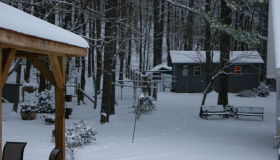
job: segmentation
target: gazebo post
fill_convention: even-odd
[[[55,92],[55,147],[59,149],[61,149],[61,153],[58,158],[60,160],[65,160],[65,116],[64,118],[65,112],[65,93],[64,89],[65,79],[65,56],[61,56],[49,55],[49,57],[51,64],[54,76],[56,81]]]
[[[11,48],[7,49],[7,54],[6,52],[4,56],[2,52],[2,47],[0,47],[0,72],[1,70],[0,77],[1,77],[0,80],[0,98],[0,159],[2,160],[2,90],[8,74],[9,69],[13,60],[15,56],[16,50],[15,48]]]
[[[0,121],[1,119],[0,124],[0,159],[2,160],[2,87],[3,89],[1,78],[0,80],[0,99],[1,97],[0,102]],[[1,70],[0,74],[0,77],[2,77],[2,48],[0,45],[0,72]]]

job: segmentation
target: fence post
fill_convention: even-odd
[[[157,83],[155,81],[153,89],[153,98],[156,99],[157,99]]]
[[[78,84],[77,95],[77,105],[80,105],[80,93],[79,88],[80,90],[80,84]]]
[[[148,96],[151,96],[151,85],[152,87],[151,79],[149,79],[148,90]]]

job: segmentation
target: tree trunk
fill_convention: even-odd
[[[212,80],[212,76],[211,67],[212,63],[211,59],[212,59],[211,53],[212,49],[211,48],[211,30],[210,26],[211,24],[207,21],[205,20],[206,25],[205,26],[205,42],[204,49],[206,52],[206,75],[207,79],[206,83],[208,86]],[[206,0],[205,12],[207,13],[211,11],[211,0]],[[210,92],[212,89],[212,84],[209,89]],[[201,104],[204,105],[204,104],[205,103]]]
[[[126,67],[126,78],[130,78],[131,75],[130,74],[131,57],[132,49],[132,32],[133,20],[131,20],[131,22],[129,23],[131,23],[129,28],[128,29],[128,37],[130,37],[128,44],[128,53]],[[129,11],[129,15],[132,15],[132,8],[133,2],[130,2]]]
[[[97,107],[97,96],[98,92],[100,89],[101,80],[102,72],[102,43],[100,39],[101,39],[101,18],[98,18],[96,21],[96,38],[99,39],[96,43],[97,43],[96,52],[97,59],[96,60],[97,64],[96,71],[95,91],[95,95],[94,97],[95,101],[94,108],[95,110]],[[101,2],[98,0],[96,2],[96,10],[100,11],[100,12],[102,11],[101,6]]]
[[[106,21],[105,30],[105,40],[106,44],[104,50],[104,59],[103,90],[102,94],[101,113],[101,119],[99,120],[102,120],[102,115],[106,114],[106,122],[109,122],[109,117],[113,112],[112,107],[113,109],[112,102],[112,91],[112,82],[114,77],[112,71],[114,67],[114,57],[116,49],[116,26],[115,24],[117,12],[116,8],[117,6],[117,1],[107,1],[105,8],[107,10],[106,15],[106,19],[109,21]]]
[[[218,101],[218,105],[221,105],[226,106],[228,103],[228,68],[225,66],[228,64],[230,52],[230,42],[231,37],[226,33],[221,33],[220,40],[220,65],[224,72],[225,73],[221,73],[219,79],[219,88]],[[231,8],[228,7],[226,2],[227,1],[223,0],[221,2],[221,22],[225,24],[230,25],[231,23],[231,19],[230,15],[231,13]]]
[[[120,67],[119,80],[123,80],[124,65],[124,60],[125,52],[120,52],[119,55],[120,63]],[[123,84],[123,82],[119,82],[122,84]]]
[[[42,73],[40,73],[40,79],[38,92],[41,93],[41,92],[46,90],[47,86],[46,85],[46,79]],[[46,58],[42,58],[43,63],[47,66],[50,66],[47,64],[49,64],[47,59]]]
[[[139,29],[141,34],[139,36],[140,39],[139,44],[139,70],[141,73],[143,69],[142,65],[143,65],[142,49],[142,45],[143,41],[142,43],[143,38],[142,33],[143,32],[142,29],[142,11],[141,2],[142,4],[141,0],[139,0],[140,5],[139,6],[139,17],[140,25]]]
[[[186,34],[185,41],[184,50],[187,50],[192,51],[193,49],[193,38],[194,32],[193,28],[194,24],[194,13],[190,11],[189,12],[187,17],[187,21]],[[190,0],[189,2],[189,6],[193,6],[194,4],[194,0]]]
[[[81,78],[81,89],[84,90],[85,90],[85,83],[86,85],[85,76],[85,66],[86,68],[85,61],[85,57],[82,57],[82,63]],[[80,101],[81,99],[84,103],[84,95],[82,94],[80,94]]]
[[[162,63],[162,35],[163,37],[162,30],[163,32],[162,24],[160,6],[160,1],[162,0],[154,0],[154,5],[153,3],[154,11],[154,47],[153,45],[154,55],[153,66],[155,67],[157,65]]]
[[[31,65],[31,64],[26,58],[25,62],[26,60],[26,69],[24,77],[24,80],[27,82],[29,82],[30,75]],[[19,81],[19,83],[20,83],[20,82]]]
[[[17,75],[16,78],[16,82],[15,93],[15,97],[13,107],[13,111],[16,112],[17,112],[18,108],[19,97],[20,93],[20,85],[19,87],[21,76],[21,65],[18,65],[17,69],[16,70]]]

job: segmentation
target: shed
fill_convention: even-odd
[[[278,119],[279,119],[280,115],[280,66],[280,29],[279,31],[280,25],[280,21],[279,17],[280,13],[279,6],[280,8],[280,1],[278,0],[269,0],[269,13],[268,34],[267,55],[267,78],[274,79],[275,77],[276,81],[276,90],[277,94],[276,99],[276,134],[280,136],[280,123]]]
[[[62,153],[65,153],[65,116],[64,118],[65,109],[65,57],[83,57],[87,56],[88,43],[84,39],[79,36],[61,28],[35,17],[8,5],[0,2],[0,78],[0,97],[2,97],[2,89],[4,84],[11,64],[14,58],[27,58],[48,80],[51,83],[55,86],[55,132],[55,147],[63,150]],[[51,63],[52,71],[39,59],[41,57],[49,58]],[[2,121],[0,121],[0,147],[2,146]],[[65,160],[65,154],[60,154],[58,158],[60,160]],[[2,103],[0,100],[0,119],[2,119]],[[0,148],[0,156],[2,159],[2,149]]]
[[[206,51],[176,51],[172,50],[174,51],[170,51],[170,60],[172,67],[172,76],[178,77],[177,78],[178,83],[173,83],[172,89],[173,87],[177,93],[189,93],[202,92],[202,81],[206,87],[206,76],[200,76],[202,75],[206,75]],[[229,75],[228,88],[229,92],[238,92],[245,89],[253,89],[259,85],[260,67],[264,62],[261,57],[257,51],[231,51],[230,55],[229,66]],[[213,51],[212,62],[213,60],[213,69],[214,75],[218,73],[220,69],[219,66],[220,51]],[[219,88],[219,79],[215,77],[214,84],[214,88],[217,92]]]

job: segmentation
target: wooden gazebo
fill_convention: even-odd
[[[0,3],[0,77],[0,97],[2,97],[2,89],[7,77],[9,69],[14,58],[27,58],[55,87],[55,147],[61,149],[63,154],[58,155],[60,160],[65,160],[65,116],[64,118],[65,110],[65,57],[82,57],[87,56],[88,43],[84,39],[79,36],[35,17],[1,2]],[[0,159],[2,159],[2,101],[0,101]],[[49,58],[52,67],[52,71],[39,59],[40,57]]]

